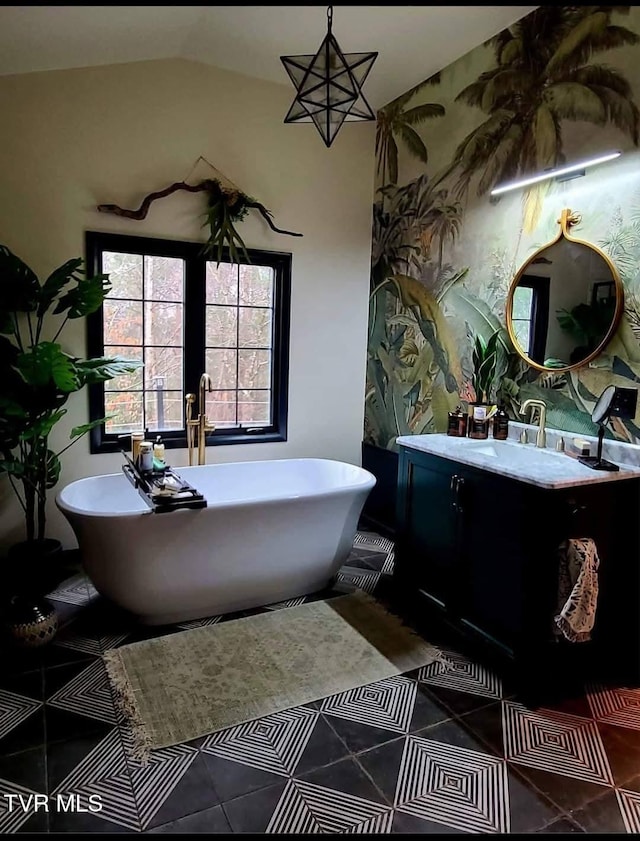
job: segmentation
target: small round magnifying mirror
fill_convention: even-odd
[[[601,424],[605,422],[608,417],[611,405],[616,392],[615,386],[611,385],[604,389],[604,390],[596,403],[592,413],[591,418],[594,423]]]

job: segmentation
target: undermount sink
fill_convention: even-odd
[[[482,440],[449,436],[442,434],[400,436],[397,440],[398,444],[427,452],[448,459],[542,487],[557,488],[611,481],[640,476],[640,468],[617,461],[621,469],[617,472],[594,471],[565,453],[548,448],[539,448],[532,444],[524,444],[512,439],[504,440]]]
[[[469,443],[469,449],[476,453],[493,457],[498,457],[498,453],[496,449],[492,444],[484,443],[477,443],[474,441],[473,443]]]

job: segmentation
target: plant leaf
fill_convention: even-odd
[[[76,391],[80,387],[76,367],[72,358],[63,352],[59,344],[48,342],[42,342],[33,346],[30,351],[19,355],[17,362],[17,367],[26,383],[35,387],[44,387],[53,383],[59,391],[66,393]]]
[[[98,310],[112,287],[107,274],[99,274],[94,277],[80,279],[75,287],[66,292],[58,301],[54,314],[58,314],[67,311],[67,316],[72,319],[84,317]]]
[[[91,384],[103,382],[124,374],[129,374],[143,366],[143,363],[133,360],[128,360],[118,356],[112,357],[98,357],[86,360],[75,360],[75,366],[79,377],[80,387],[87,384]]]
[[[82,258],[75,258],[66,262],[51,273],[39,291],[37,313],[38,317],[43,317],[55,299],[66,285],[72,280],[81,280],[76,275],[83,263]]]
[[[38,279],[34,272],[19,258],[4,245],[0,245],[0,333],[13,333],[14,329],[11,314],[18,312],[35,312],[40,287]]]
[[[85,434],[91,430],[104,424],[113,415],[110,415],[72,428],[70,435],[71,440],[77,438]]]

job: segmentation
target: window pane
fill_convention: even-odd
[[[183,301],[184,263],[183,259],[157,256],[144,256],[144,297],[148,299],[172,301]]]
[[[217,425],[234,425],[237,423],[236,416],[236,391],[220,391],[206,394],[206,411],[208,420]]]
[[[143,429],[143,396],[141,392],[105,392],[105,415],[115,415],[105,423],[105,433],[120,434]]]
[[[143,368],[138,368],[131,374],[121,375],[105,382],[105,390],[120,391],[131,389],[141,389],[143,381]],[[133,361],[142,362],[142,348],[129,346],[104,346],[104,356],[107,357],[119,356],[125,359]]]
[[[533,299],[533,289],[529,287],[519,286],[514,290],[513,301],[513,306],[512,317],[518,319],[530,319]]]
[[[107,298],[103,305],[104,343],[111,345],[142,345],[142,303],[128,300],[111,300]]]
[[[145,393],[146,423],[148,431],[159,432],[165,430],[182,429],[184,425],[183,414],[184,398],[182,392],[166,392],[152,390]]]
[[[238,421],[244,423],[269,424],[271,421],[271,391],[241,391],[238,395]]]
[[[110,252],[103,252],[103,272],[108,274],[112,285],[109,297],[116,298],[129,298],[142,299],[142,264],[143,259],[141,255]]]
[[[236,372],[237,360],[237,353],[235,349],[207,349],[206,354],[206,369],[211,378],[213,388],[223,390],[237,388]]]
[[[238,387],[245,389],[255,389],[270,388],[271,382],[271,351],[267,350],[255,350],[240,350],[238,364]]]
[[[240,308],[239,313],[239,347],[256,347],[269,348],[272,344],[272,310],[259,308]]]
[[[182,348],[149,348],[145,348],[145,388],[165,390],[175,389],[182,390],[183,386],[183,353]]]
[[[526,353],[529,353],[530,347],[530,335],[531,325],[529,321],[513,321],[513,327],[517,342]]]
[[[236,304],[238,299],[238,264],[220,263],[218,268],[214,262],[208,262],[206,265],[206,303],[228,305]]]
[[[207,346],[216,347],[235,347],[237,339],[237,314],[238,310],[234,307],[212,306],[207,306],[206,321],[206,342]]]
[[[182,338],[183,308],[182,304],[155,302],[157,303],[145,303],[145,344],[159,345],[164,346],[171,345],[182,346]]]
[[[273,288],[274,270],[269,266],[240,265],[239,303],[244,305],[272,307],[273,303]]]

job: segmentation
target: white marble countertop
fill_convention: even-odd
[[[618,472],[596,471],[582,464],[574,457],[555,450],[555,442],[560,435],[567,441],[576,438],[586,439],[592,444],[591,453],[595,455],[597,439],[587,436],[547,429],[547,448],[537,448],[534,443],[522,444],[517,440],[523,428],[529,430],[529,439],[535,441],[536,426],[511,422],[508,441],[495,440],[490,436],[486,439],[459,438],[437,433],[432,434],[401,436],[397,438],[398,445],[412,448],[543,488],[556,489],[623,480],[640,477],[640,446],[604,440],[603,457],[618,464],[620,468]]]

